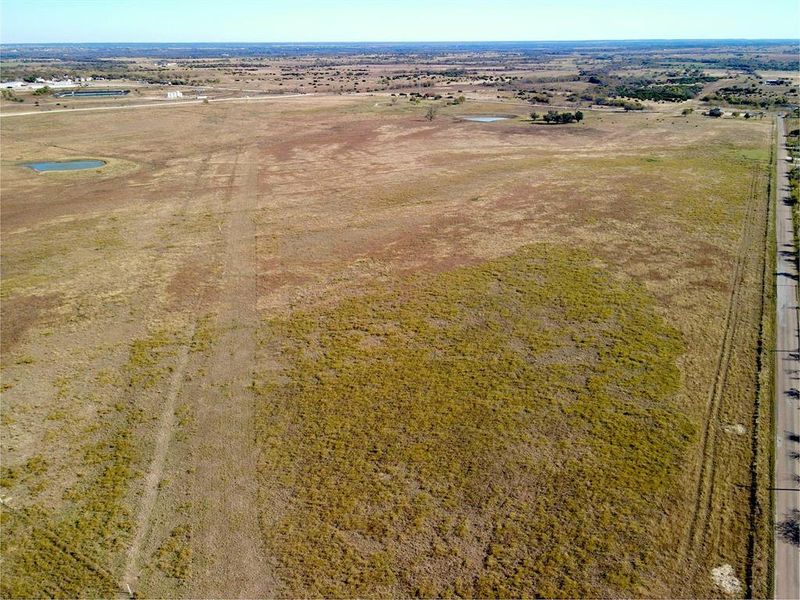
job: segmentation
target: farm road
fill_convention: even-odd
[[[776,300],[777,318],[775,401],[775,423],[776,439],[774,492],[775,496],[775,597],[780,599],[789,598],[800,598],[800,549],[797,538],[800,501],[800,483],[798,469],[800,446],[800,343],[798,325],[798,275],[789,194],[787,151],[784,119],[779,116],[777,120],[777,197],[776,220],[777,258]]]

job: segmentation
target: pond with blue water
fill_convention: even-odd
[[[86,159],[82,160],[56,161],[33,162],[27,163],[23,165],[32,169],[38,172],[79,170],[99,168],[105,165],[105,161],[93,159]]]
[[[464,117],[465,120],[469,121],[487,123],[498,121],[507,120],[509,119],[509,117],[501,116],[476,116],[472,117]]]

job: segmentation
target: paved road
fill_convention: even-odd
[[[797,542],[798,512],[800,497],[800,485],[797,454],[800,450],[800,359],[800,331],[798,327],[798,274],[796,266],[791,211],[788,202],[788,168],[784,120],[778,116],[777,155],[777,199],[776,222],[777,246],[777,316],[775,410],[776,430],[775,481],[775,598],[800,599],[800,549]]]

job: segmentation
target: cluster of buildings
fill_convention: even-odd
[[[74,87],[93,81],[92,77],[78,77],[74,79],[68,78],[47,80],[42,78],[36,78],[33,82],[20,80],[8,81],[0,83],[0,87],[5,89],[34,90],[46,87],[53,89],[58,89]]]
[[[127,89],[109,89],[94,87],[86,87],[91,81],[99,81],[104,78],[82,77],[71,78],[66,77],[49,80],[38,78],[33,81],[16,80],[0,82],[0,89],[4,89],[24,91],[33,91],[46,87],[54,91],[54,96],[58,98],[70,97],[117,96],[125,96],[131,92]],[[175,100],[184,98],[183,92],[179,90],[170,90],[166,92],[166,99]],[[195,96],[199,100],[207,100],[208,96],[202,95],[198,89]]]

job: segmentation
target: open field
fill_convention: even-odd
[[[393,102],[390,96],[317,95],[256,103],[213,103],[154,109],[43,114],[2,120],[2,492],[3,596],[108,596],[130,587],[140,596],[226,597],[764,596],[769,592],[771,395],[771,263],[768,194],[773,125],[769,119],[711,119],[670,104],[653,104],[647,112],[586,111],[585,121],[560,127],[528,122],[526,104],[478,102],[445,106],[428,122],[425,103]],[[16,165],[23,160],[98,157],[110,163],[98,171],[37,174]],[[720,588],[711,571],[729,564],[740,587]],[[488,124],[462,121],[464,115],[506,114],[515,118]]]

